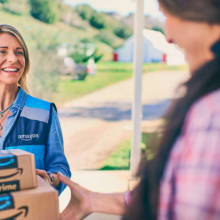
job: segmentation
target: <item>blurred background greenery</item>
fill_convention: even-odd
[[[114,83],[132,77],[132,64],[115,63],[111,62],[114,49],[120,47],[128,37],[129,38],[133,33],[134,16],[131,12],[128,16],[121,16],[117,13],[99,12],[94,9],[90,6],[85,4],[79,5],[74,8],[66,4],[61,0],[0,0],[0,18],[1,24],[8,24],[14,26],[21,32],[25,39],[29,48],[31,57],[31,70],[29,78],[29,85],[31,93],[37,97],[52,101],[61,106],[64,102],[81,96],[93,91]],[[86,63],[92,55],[94,59],[97,63],[98,75],[87,77],[86,82],[73,81],[70,76],[61,76],[63,65],[63,58],[58,55],[58,50],[63,47],[67,48],[68,56],[73,57],[76,63]],[[163,26],[160,21],[149,16],[145,16],[145,27],[151,29],[163,32]],[[157,70],[161,68],[176,68],[174,67],[168,67],[164,64],[145,64],[145,71]],[[85,51],[90,47],[94,47],[93,52],[88,55]]]

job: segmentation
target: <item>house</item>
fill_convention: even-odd
[[[144,29],[143,32],[144,45],[143,56],[143,62],[147,63],[158,62],[165,62],[169,65],[181,65],[185,64],[185,60],[183,52],[177,48],[174,44],[169,44],[166,40],[165,36],[160,32],[147,29]],[[125,62],[133,62],[134,35],[132,36],[126,40],[123,46],[114,51],[113,58],[114,61]]]

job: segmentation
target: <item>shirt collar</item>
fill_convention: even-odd
[[[16,98],[12,107],[18,108],[20,110],[24,109],[23,108],[27,97],[27,93],[20,87],[19,86],[19,90]]]

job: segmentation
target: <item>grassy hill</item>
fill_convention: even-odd
[[[60,0],[54,0],[54,4],[59,4],[58,9],[60,16],[59,22],[52,24],[47,24],[38,20],[33,18],[31,15],[29,0],[4,0],[7,2],[3,4],[0,3],[0,23],[10,24],[18,28],[24,36],[30,49],[34,48],[36,45],[35,39],[41,39],[42,43],[46,45],[52,41],[56,41],[58,45],[64,42],[70,44],[76,44],[84,39],[88,42],[97,44],[99,54],[104,53],[103,60],[111,60],[113,49],[121,46],[124,42],[124,40],[132,34],[132,28],[134,19],[132,14],[126,17],[115,17],[102,12],[98,12],[88,5],[81,5],[73,8]],[[91,16],[95,16],[97,21],[103,23],[103,27],[99,28],[91,22]],[[149,19],[147,23],[151,23]]]
[[[87,26],[85,30],[70,26],[60,22],[54,25],[44,23],[35,19],[29,15],[21,15],[23,16],[13,14],[4,10],[0,10],[0,18],[1,24],[8,24],[14,26],[21,32],[25,39],[30,49],[34,47],[35,43],[34,38],[37,36],[41,37],[46,44],[52,40],[50,39],[56,39],[59,43],[64,42],[70,43],[74,43],[81,39],[85,38],[85,36],[88,36],[88,31],[91,39],[100,32],[94,28]],[[104,53],[104,60],[110,60],[113,49],[110,46],[99,41],[97,41],[97,45],[100,51],[100,52]],[[116,36],[116,40],[119,44],[123,43],[123,40],[119,39]]]

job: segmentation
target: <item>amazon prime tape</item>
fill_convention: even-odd
[[[58,192],[41,178],[37,176],[38,187],[34,189],[27,190],[5,194],[0,194],[0,219],[9,220],[15,219],[18,220],[59,220]]]
[[[35,166],[34,155],[25,151],[19,150],[4,150],[0,151],[0,193],[5,193],[9,192],[22,190],[26,189],[35,188],[37,187],[36,175]]]

